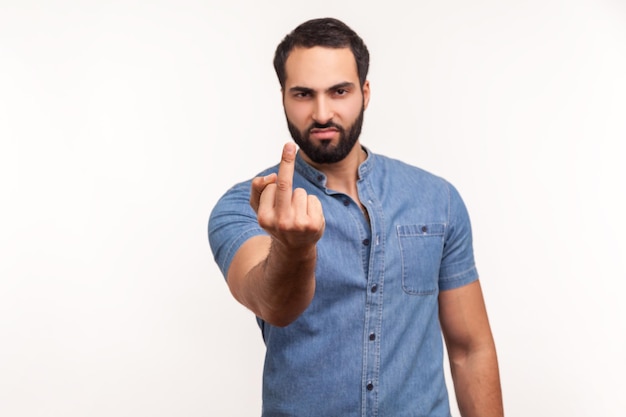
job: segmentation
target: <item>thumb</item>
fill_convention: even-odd
[[[260,202],[261,195],[265,189],[267,185],[276,182],[277,177],[278,176],[274,173],[261,177],[255,177],[252,181],[251,185],[250,200],[250,204],[254,211],[257,213]]]

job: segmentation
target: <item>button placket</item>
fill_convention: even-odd
[[[371,189],[366,181],[359,181],[359,197],[362,202],[366,202],[364,207],[367,214],[367,225],[369,229],[369,236],[361,241],[362,247],[369,251],[370,257],[367,272],[367,282],[365,302],[366,315],[365,320],[366,332],[363,339],[365,356],[362,383],[364,388],[363,395],[363,409],[366,416],[377,415],[378,397],[378,388],[380,356],[380,328],[382,317],[382,291],[383,277],[380,266],[384,261],[383,237],[381,233],[382,222],[380,204],[373,199],[369,198]]]

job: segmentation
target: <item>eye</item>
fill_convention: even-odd
[[[294,93],[293,96],[298,99],[302,99],[307,98],[311,96],[311,94],[310,92],[301,91]]]
[[[340,88],[335,91],[335,94],[339,96],[343,96],[347,94],[348,94],[348,90],[343,88]]]

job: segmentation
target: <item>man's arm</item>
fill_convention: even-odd
[[[504,413],[495,345],[490,328],[479,280],[468,285],[455,289],[444,291],[439,294],[440,320],[448,352],[458,406],[463,417],[502,417]]]
[[[258,177],[253,180],[251,189],[250,204],[257,214],[259,225],[270,235],[252,237],[241,246],[236,253],[228,270],[227,281],[233,296],[241,303],[249,308],[259,317],[271,324],[279,326],[286,326],[295,320],[309,306],[315,291],[316,242],[322,237],[325,225],[321,204],[315,196],[307,195],[303,189],[292,190],[296,147],[293,143],[287,143],[284,148],[278,174],[265,177]]]

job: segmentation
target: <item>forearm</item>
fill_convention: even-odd
[[[315,279],[316,249],[315,245],[297,250],[289,250],[274,240],[266,258],[255,266],[246,274],[240,295],[240,301],[246,305],[261,318],[271,324],[279,326],[286,326],[295,320],[309,306],[315,291]]]
[[[256,213],[259,226],[265,230],[269,236],[250,239],[240,247],[232,261],[228,274],[229,286],[235,297],[266,322],[278,326],[285,326],[296,320],[309,305],[315,293],[316,244],[323,235],[325,224],[321,202],[314,195],[310,195],[302,188],[293,188],[296,148],[293,143],[287,143],[284,147],[278,173],[254,178],[251,185],[250,204]]]
[[[504,415],[499,373],[495,347],[491,344],[467,353],[450,353],[451,372],[453,378],[458,406],[462,417],[500,417]]]

